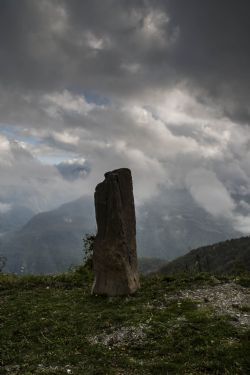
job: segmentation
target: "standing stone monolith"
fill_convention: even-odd
[[[139,287],[139,277],[137,265],[136,238],[136,224],[134,203],[132,179],[131,171],[126,168],[122,168],[109,172],[105,173],[105,180],[97,185],[95,192],[95,204],[97,227],[97,234],[94,243],[93,266],[94,267],[95,279],[92,289],[92,294],[102,294],[110,296],[125,295],[134,293]]]

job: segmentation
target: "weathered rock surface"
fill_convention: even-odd
[[[103,294],[111,296],[133,294],[139,287],[139,278],[137,266],[136,239],[136,224],[131,170],[124,168],[105,173],[105,181],[97,185],[95,193],[95,204],[97,227],[98,231],[95,239],[93,261],[95,279],[92,290],[93,294]]]

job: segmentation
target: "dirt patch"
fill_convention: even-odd
[[[228,283],[224,283],[213,286],[208,286],[200,287],[196,289],[184,290],[179,292],[178,298],[183,299],[189,298],[195,301],[202,307],[206,306],[210,306],[214,309],[216,313],[223,315],[224,314],[229,314],[232,318],[233,322],[238,325],[245,326],[250,326],[250,292],[249,288],[243,287],[233,282]]]
[[[114,328],[112,332],[107,333],[105,332],[99,335],[89,337],[88,340],[91,344],[102,344],[108,347],[112,347],[114,346],[118,347],[122,345],[131,343],[136,341],[137,343],[141,341],[146,337],[146,333],[144,332],[145,328],[145,324],[140,324],[139,326],[135,327],[122,327],[115,329]]]

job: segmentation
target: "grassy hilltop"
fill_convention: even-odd
[[[92,276],[81,266],[77,271],[56,276],[30,276],[16,277],[9,275],[0,275],[0,373],[13,375],[60,374],[90,375],[95,374],[218,374],[248,374],[250,369],[249,322],[249,306],[245,302],[249,296],[249,277],[245,275],[237,278],[216,278],[208,274],[169,277],[159,276],[142,278],[142,287],[134,296],[110,298],[90,295]]]
[[[189,252],[183,256],[179,257],[165,265],[159,271],[164,274],[173,274],[188,271],[195,272],[210,272],[218,274],[234,274],[240,271],[245,271],[250,272],[250,236],[229,240],[211,245],[195,249]]]

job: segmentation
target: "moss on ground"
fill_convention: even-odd
[[[54,374],[76,374],[80,375],[109,374],[220,374],[246,374],[250,372],[249,345],[249,330],[243,327],[236,327],[228,316],[217,316],[211,308],[201,308],[192,300],[178,300],[178,291],[183,289],[205,284],[213,285],[215,281],[213,277],[207,274],[188,276],[142,278],[142,288],[134,296],[111,298],[90,295],[92,278],[90,273],[81,268],[73,272],[56,276],[34,276],[18,277],[7,275],[0,275],[0,346],[1,350],[0,361],[0,373],[13,375]],[[244,276],[244,285],[247,285],[247,276]]]

